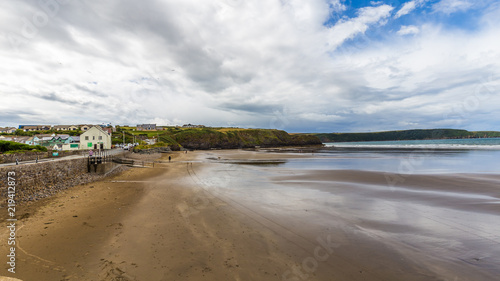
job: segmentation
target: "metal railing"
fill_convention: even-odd
[[[91,172],[91,168],[93,165],[95,170],[96,166],[100,164],[113,162],[114,156],[109,154],[108,151],[104,150],[100,150],[93,153],[87,157],[87,159],[88,171]]]

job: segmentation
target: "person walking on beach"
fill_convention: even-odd
[[[171,156],[169,156],[169,162],[171,162]]]

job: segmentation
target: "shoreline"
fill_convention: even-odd
[[[162,161],[153,168],[134,168],[104,180],[67,189],[51,198],[34,203],[39,210],[19,223],[18,236],[19,242],[18,273],[12,275],[3,270],[0,275],[30,280],[296,280],[397,280],[404,276],[405,280],[451,280],[458,276],[492,277],[491,272],[500,272],[497,266],[481,273],[481,268],[495,262],[495,248],[488,249],[489,241],[469,241],[463,246],[477,247],[479,253],[463,253],[435,240],[413,240],[412,236],[428,239],[436,236],[425,229],[434,221],[452,224],[458,236],[465,227],[443,217],[415,224],[406,225],[417,213],[414,204],[426,202],[443,192],[452,200],[434,200],[431,207],[483,213],[493,217],[499,214],[498,204],[485,207],[478,198],[477,205],[468,203],[460,194],[467,194],[467,186],[475,186],[474,193],[500,198],[497,187],[500,177],[493,175],[419,175],[406,178],[404,188],[419,189],[418,193],[398,188],[381,191],[370,186],[385,185],[383,173],[354,170],[316,171],[299,171],[272,166],[246,165],[247,161],[273,161],[290,158],[307,158],[311,155],[235,150],[172,152],[173,162]],[[434,246],[441,245],[449,257],[444,259],[422,241]],[[386,212],[387,208],[397,208],[401,220]],[[403,215],[407,199],[413,210]],[[223,163],[227,160],[242,161],[243,164]],[[478,229],[486,238],[488,230]],[[6,250],[2,242],[1,257]]]

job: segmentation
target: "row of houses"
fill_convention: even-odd
[[[138,124],[136,128],[137,131],[160,131],[166,129],[166,127],[157,126],[156,124]],[[190,124],[186,124],[181,127],[183,128],[203,128],[206,126],[202,125],[196,125]],[[175,126],[178,128],[180,128],[180,126]]]
[[[181,127],[186,128],[205,128],[205,126],[203,125],[196,125],[190,124],[186,124]]]
[[[72,136],[65,134],[41,134],[30,137],[26,136],[0,136],[0,140],[12,141],[29,145],[40,145],[46,147],[51,150],[65,151],[76,150],[84,150],[111,149],[111,132],[99,126],[92,126],[79,136]]]
[[[15,133],[16,130],[19,129],[25,132],[42,131],[54,130],[55,131],[73,131],[80,130],[84,132],[96,125],[53,125],[55,126],[47,125],[20,125],[19,128],[11,127],[0,128],[0,133],[6,133],[10,134]],[[136,128],[137,131],[161,131],[166,129],[166,127],[158,126],[155,124],[139,124]],[[116,129],[110,125],[97,125],[107,132],[111,133],[116,131]],[[203,128],[206,126],[202,125],[184,124],[186,125],[175,127],[190,128]]]
[[[49,130],[60,131],[75,131],[80,130],[84,132],[87,131],[95,125],[89,125],[86,124],[82,125],[53,125],[55,126],[47,125],[20,125],[18,129],[22,130],[26,132],[35,131],[45,131]],[[116,130],[110,125],[97,125],[99,126],[107,129],[112,131]],[[12,127],[8,129],[12,132],[8,133],[13,133],[17,129]],[[2,133],[2,128],[0,128],[0,133]]]

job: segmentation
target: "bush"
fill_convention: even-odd
[[[5,152],[4,154],[18,154],[32,152],[45,152],[47,151],[43,151],[36,149],[32,150],[29,150],[31,151],[25,150],[13,150]]]
[[[46,152],[47,148],[44,147],[39,145],[35,146],[31,146],[26,144],[24,144],[8,141],[0,141],[0,152],[3,153],[15,151],[17,152],[26,151],[30,151],[34,150]]]

